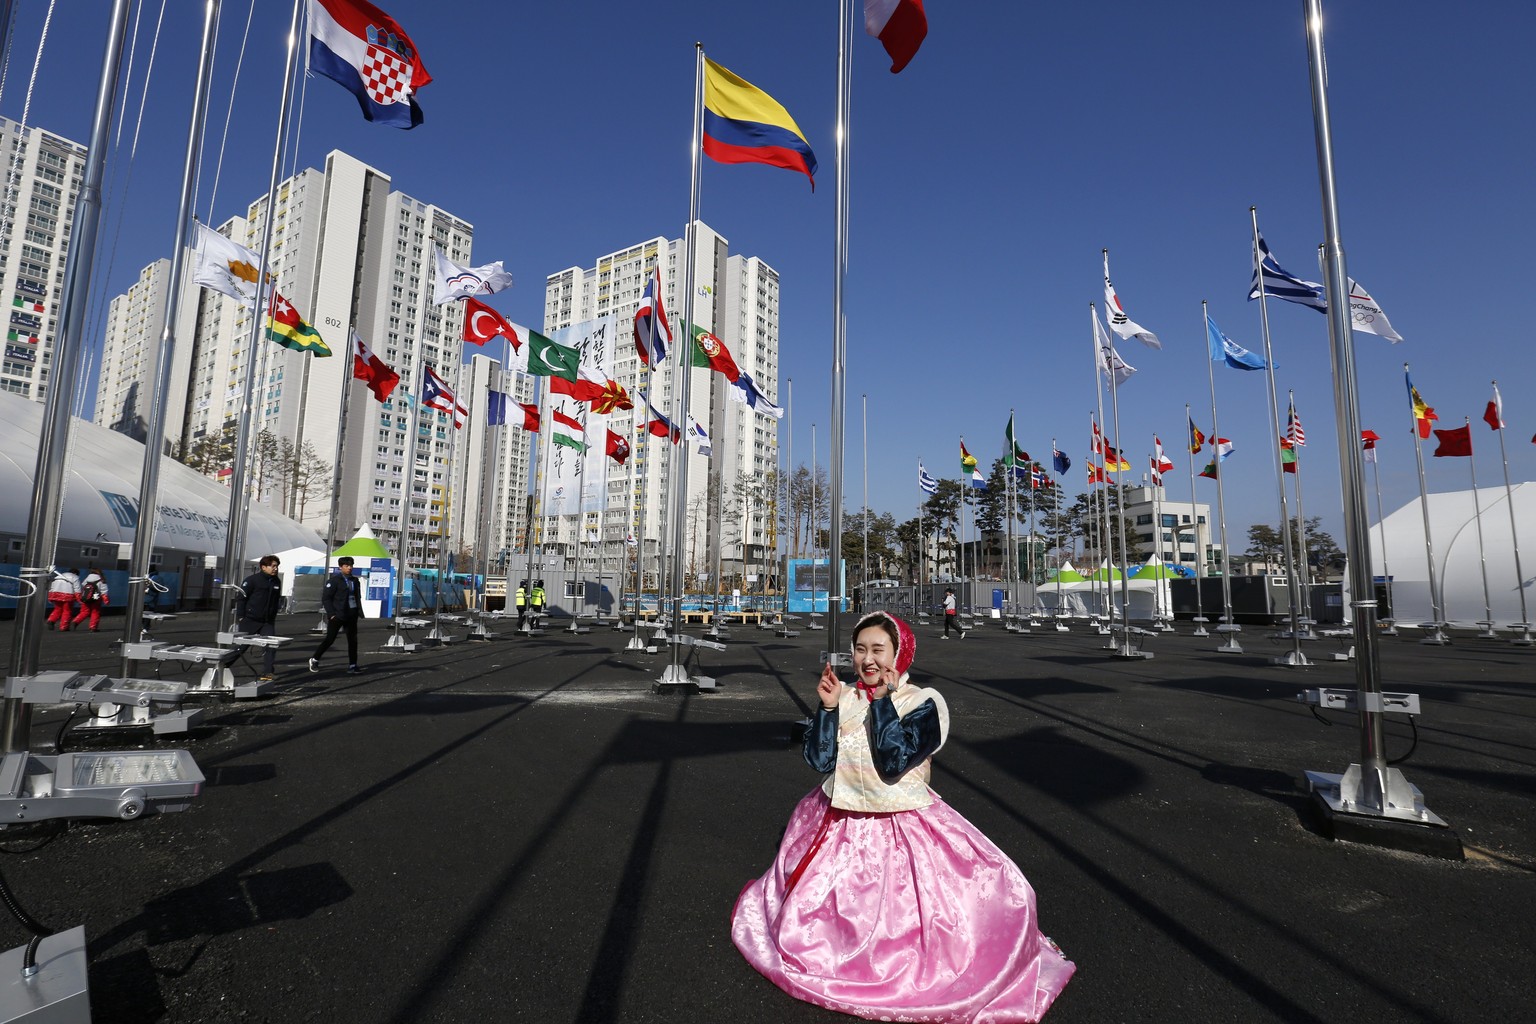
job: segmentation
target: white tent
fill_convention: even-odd
[[[293,592],[293,581],[296,570],[301,567],[324,566],[326,559],[326,554],[323,550],[306,546],[300,546],[285,551],[273,552],[281,561],[280,573],[282,581],[281,594],[286,597],[291,597]]]
[[[138,496],[145,446],[128,436],[76,418],[72,423],[72,440],[67,458],[59,534],[61,542],[74,541],[126,545],[132,542],[138,517]],[[167,457],[161,463],[154,549],[222,555],[226,542],[230,493],[227,487]],[[8,441],[0,453],[0,534],[26,535],[44,405],[0,390],[0,430]],[[251,561],[268,552],[320,545],[319,534],[261,504],[250,507],[245,550]]]
[[[1036,598],[1047,614],[1063,617],[1075,617],[1086,618],[1089,614],[1089,596],[1090,585],[1082,575],[1074,569],[1070,562],[1064,562],[1045,582],[1036,588]]]
[[[1514,536],[1511,531],[1510,509],[1503,486],[1477,488],[1493,622],[1504,625],[1520,620],[1520,587],[1524,588],[1528,614],[1536,615],[1536,482],[1522,482],[1511,487],[1524,579],[1517,582],[1514,561]],[[1444,617],[1447,622],[1469,626],[1486,617],[1472,490],[1429,494],[1428,508],[1435,569],[1445,602]],[[1371,525],[1372,576],[1383,576],[1383,554],[1393,577],[1392,594],[1395,620],[1406,625],[1428,622],[1432,618],[1423,516],[1418,498],[1387,515],[1380,525]]]
[[[1129,618],[1147,620],[1159,617],[1172,618],[1171,590],[1169,580],[1176,574],[1154,553],[1127,583],[1129,598]]]

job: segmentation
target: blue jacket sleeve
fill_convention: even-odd
[[[937,750],[941,742],[940,723],[936,705],[932,699],[926,700],[903,717],[898,716],[893,703],[888,697],[871,703],[869,716],[870,744],[875,768],[884,780],[893,781],[913,766],[919,764]]]
[[[804,738],[803,755],[806,762],[813,770],[823,774],[832,772],[836,765],[839,715],[837,710],[829,711],[819,706],[814,713]]]

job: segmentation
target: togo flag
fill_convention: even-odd
[[[317,331],[297,313],[296,309],[279,293],[274,293],[267,322],[266,333],[268,339],[293,350],[310,353],[318,357],[329,357],[332,353]]]

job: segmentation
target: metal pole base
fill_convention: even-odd
[[[1431,632],[1418,641],[1422,645],[1432,645],[1437,646],[1448,645],[1452,642],[1444,633],[1439,624],[1426,624],[1426,628],[1431,628]]]
[[[1303,652],[1299,650],[1293,650],[1269,659],[1269,664],[1284,667],[1310,667],[1311,663]]]
[[[652,682],[652,691],[659,694],[681,692],[694,693],[712,691],[717,688],[714,678],[702,676],[689,676],[682,664],[669,664],[660,678]]]
[[[1116,647],[1113,657],[1126,660],[1148,660],[1154,657],[1153,652],[1134,649],[1127,643]]]
[[[1522,646],[1531,646],[1536,642],[1531,635],[1530,630],[1531,623],[1513,623],[1511,629],[1520,629],[1520,635],[1508,641],[1513,645]]]
[[[1497,639],[1498,636],[1494,628],[1494,623],[1490,621],[1480,621],[1475,624],[1485,627],[1480,632],[1476,634],[1477,638],[1488,639]]]
[[[414,652],[418,649],[419,645],[406,639],[402,634],[394,633],[385,641],[383,648],[387,651],[391,650],[408,653]]]
[[[649,653],[654,652],[655,648],[648,646],[642,638],[637,634],[629,639],[624,649],[628,651],[641,651]]]
[[[1227,642],[1215,649],[1217,653],[1232,654],[1240,654],[1244,653],[1242,648],[1235,639],[1229,636]]]
[[[1446,822],[1426,807],[1420,790],[1408,782],[1399,768],[1387,767],[1375,772],[1365,772],[1358,763],[1349,766],[1344,774],[1305,771],[1305,778],[1323,822],[1326,834],[1332,839],[1359,842],[1456,860],[1465,858],[1458,834]]]
[[[22,967],[25,957],[26,944],[0,954],[0,1020],[36,1022],[40,1024],[91,1024],[87,968],[86,941],[83,927],[77,926],[42,940],[37,951],[34,974],[23,977]]]

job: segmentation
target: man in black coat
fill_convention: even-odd
[[[311,672],[319,672],[321,658],[337,637],[338,632],[345,630],[348,648],[349,674],[359,673],[357,646],[357,624],[363,615],[360,579],[353,575],[354,559],[349,556],[342,556],[337,561],[338,571],[327,579],[322,592],[322,603],[326,619],[327,632],[307,664]]]
[[[280,561],[277,556],[268,554],[261,558],[258,572],[243,580],[238,620],[236,630],[239,634],[274,635],[276,619],[284,600],[281,594],[281,583],[278,573]],[[276,647],[264,647],[261,680],[270,681],[275,678]]]

